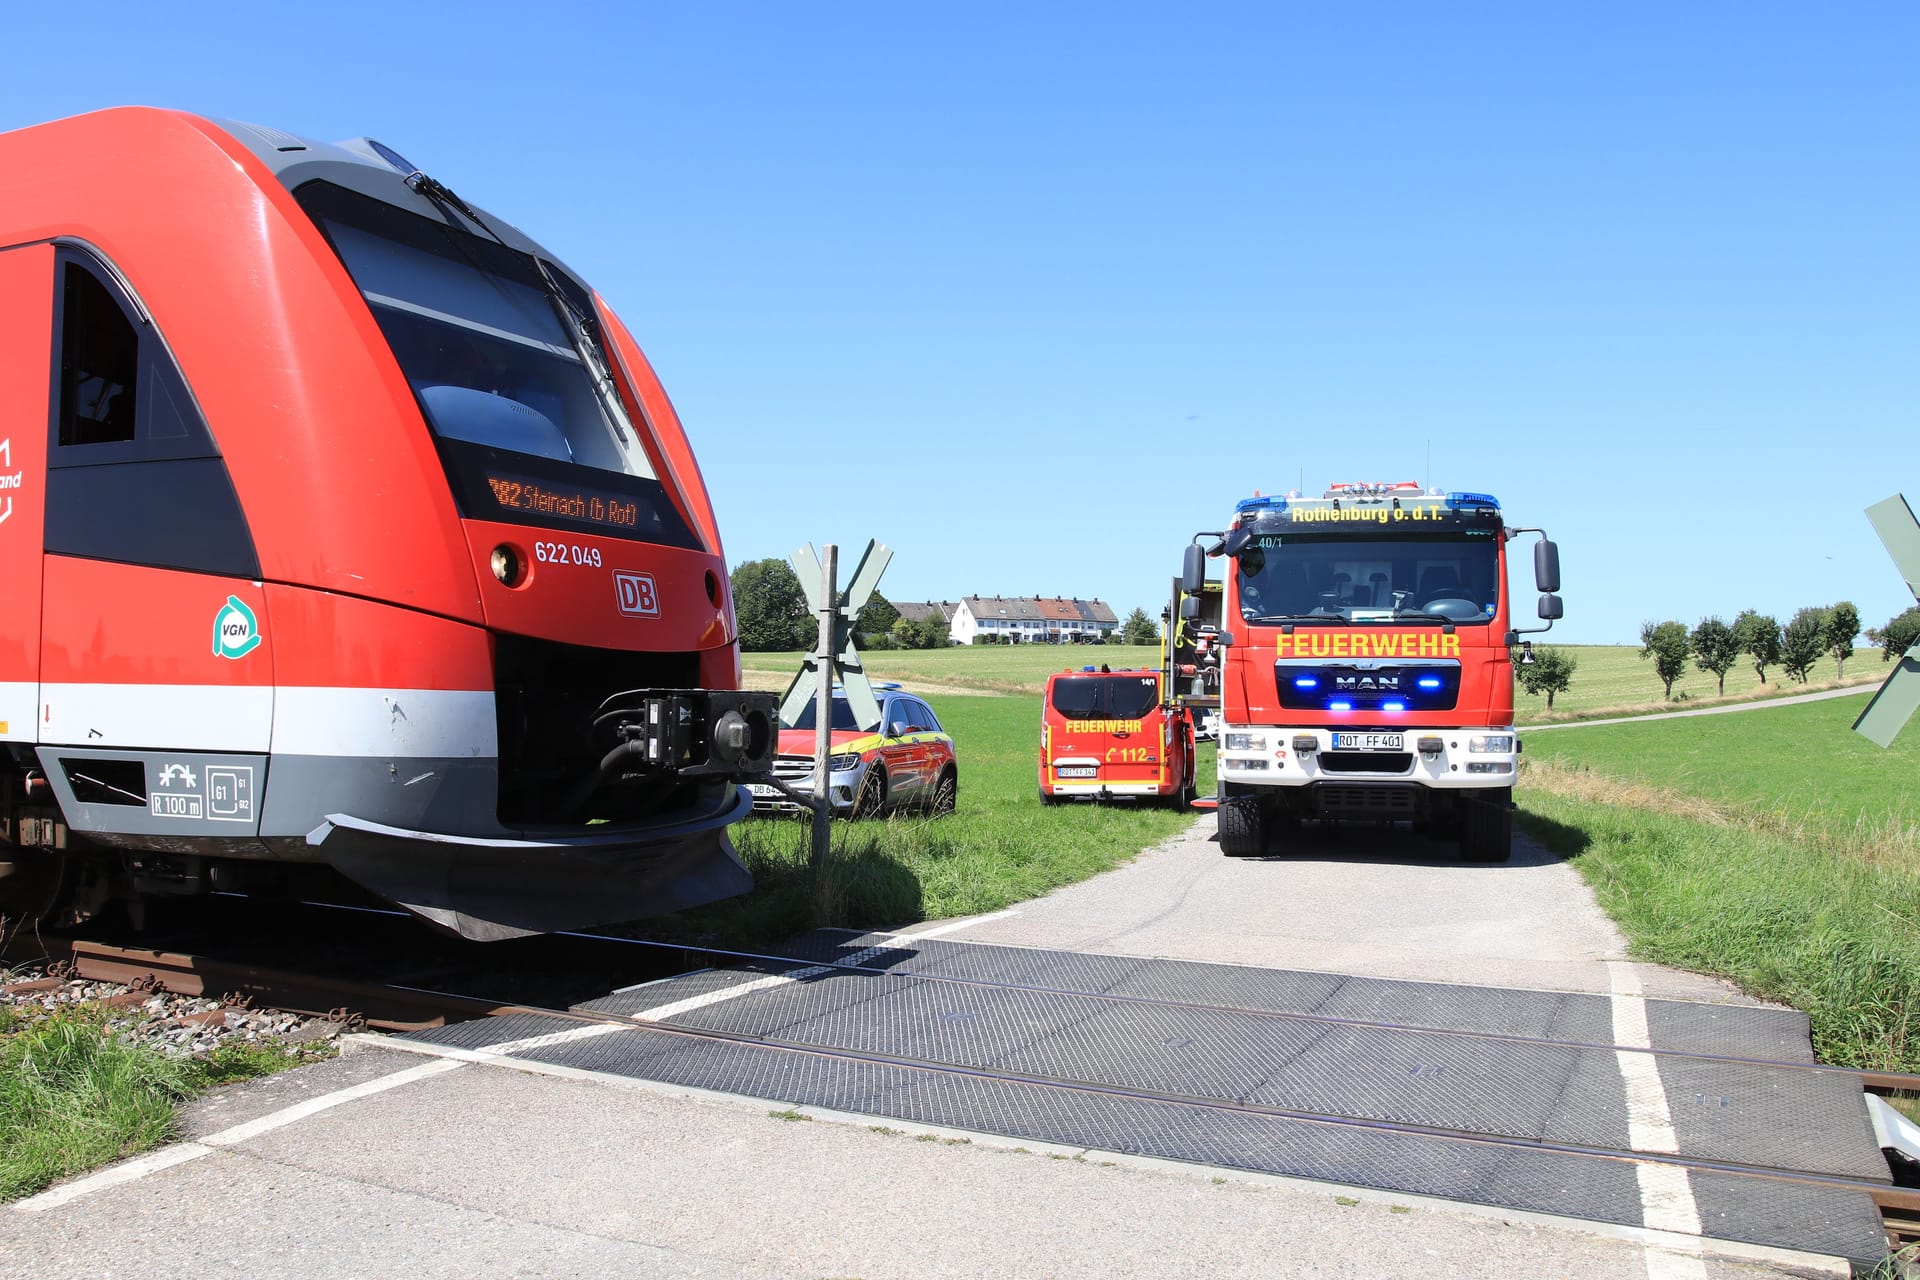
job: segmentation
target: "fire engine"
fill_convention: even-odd
[[[766,772],[775,741],[773,696],[741,692],[737,631],[718,526],[687,436],[645,358],[599,295],[544,247],[370,138],[332,145],[262,127],[149,109],[117,109],[0,134],[0,546],[10,605],[0,616],[0,913],[6,925],[79,919],[113,898],[272,888],[326,868],[449,929],[481,939],[630,919],[742,893],[752,885],[726,834],[752,803],[736,782]]]
[[[1192,714],[1172,696],[1162,671],[1149,669],[1111,670],[1089,666],[1049,676],[1042,703],[1037,792],[1044,805],[1076,798],[1094,799],[1137,798],[1185,809],[1195,795],[1195,732]]]
[[[1431,490],[1407,483],[1337,483],[1319,497],[1257,495],[1239,502],[1228,531],[1197,534],[1186,550],[1180,585],[1191,598],[1204,591],[1207,557],[1222,558],[1222,624],[1213,640],[1221,647],[1217,815],[1222,853],[1254,857],[1304,818],[1410,820],[1437,837],[1454,840],[1468,861],[1505,861],[1510,854],[1512,790],[1520,749],[1514,718],[1512,649],[1532,644],[1510,625],[1505,546],[1520,533],[1533,533],[1540,632],[1562,616],[1557,548],[1540,530],[1509,527],[1495,498],[1481,493]],[[1198,599],[1180,605],[1189,618],[1199,613]]]

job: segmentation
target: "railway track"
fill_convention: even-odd
[[[1479,1150],[1546,1152],[1578,1160],[1656,1166],[1786,1186],[1854,1191],[1872,1198],[1894,1247],[1920,1242],[1920,1189],[1753,1164],[1473,1131],[1335,1112],[1246,1102],[1062,1076],[961,1064],[908,1053],[810,1043],[527,1000],[484,994],[503,980],[497,972],[441,973],[432,987],[374,977],[341,977],[235,958],[79,939],[40,939],[42,957],[72,976],[322,1016],[375,1030],[408,1033],[480,1019],[520,1015],[587,1036],[637,1028],[690,1040],[751,1046],[754,1050],[821,1061],[868,1064],[925,1075],[1024,1086],[1063,1096],[1113,1099],[1171,1107],[1193,1116],[1264,1117],[1353,1132],[1416,1136]],[[1866,1091],[1920,1096],[1920,1076],[1687,1050],[1631,1048],[1494,1031],[1440,1027],[1085,989],[1085,983],[1059,986],[899,969],[864,952],[825,957],[687,947],[596,935],[565,935],[564,945],[603,953],[607,972],[679,972],[692,956],[771,977],[829,972],[1035,996],[1070,996],[1106,1004],[1169,1011],[1227,1012],[1284,1023],[1462,1039],[1490,1044],[1600,1050],[1796,1072],[1843,1080]],[[672,958],[664,967],[638,957]]]

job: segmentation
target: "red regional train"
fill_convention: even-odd
[[[110,900],[210,891],[267,892],[326,868],[465,937],[496,938],[638,918],[745,892],[752,884],[726,833],[752,806],[739,780],[767,772],[776,733],[773,695],[741,692],[738,640],[720,534],[693,452],[664,391],[625,327],[587,285],[540,245],[368,138],[336,145],[165,110],[127,107],[0,134],[0,553],[8,605],[0,615],[0,911],[6,926],[81,920]]]

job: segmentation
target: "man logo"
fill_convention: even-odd
[[[629,616],[658,617],[660,612],[654,581],[648,574],[616,571],[613,576],[616,587],[618,607],[621,613]]]

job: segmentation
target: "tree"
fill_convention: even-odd
[[[1868,639],[1882,648],[1883,661],[1894,661],[1904,657],[1920,638],[1920,605],[1908,609],[1890,619],[1883,629],[1869,629],[1866,633]]]
[[[894,623],[891,634],[895,642],[905,649],[928,649],[944,647],[949,640],[949,624],[938,614],[918,620],[901,617]]]
[[[1812,607],[1799,609],[1782,632],[1780,665],[1790,678],[1806,684],[1809,672],[1825,650],[1825,638],[1827,630],[1826,610]]]
[[[1670,700],[1672,685],[1684,672],[1691,649],[1689,634],[1684,625],[1676,621],[1654,622],[1650,620],[1643,623],[1641,636],[1643,645],[1640,657],[1653,657],[1657,674],[1665,686],[1665,697]]]
[[[739,564],[730,576],[743,652],[777,652],[808,648],[817,637],[817,625],[809,614],[801,585],[789,563],[776,557]]]
[[[901,616],[899,610],[876,590],[857,614],[855,628],[858,634],[864,636],[879,636],[889,633]]]
[[[1737,616],[1732,628],[1738,650],[1751,658],[1761,684],[1765,685],[1765,671],[1768,666],[1778,666],[1781,660],[1782,630],[1776,619],[1769,615],[1762,615],[1753,610],[1744,610]]]
[[[1836,660],[1836,679],[1844,678],[1844,660],[1853,654],[1853,642],[1860,630],[1859,610],[1851,602],[1842,600],[1826,610],[1826,624],[1823,635],[1823,648]]]
[[[1568,650],[1555,646],[1540,646],[1533,651],[1533,662],[1516,666],[1518,681],[1526,693],[1534,696],[1545,695],[1547,710],[1551,711],[1555,695],[1568,689],[1577,666],[1577,659]]]
[[[1715,675],[1718,682],[1718,692],[1723,696],[1725,675],[1740,657],[1741,649],[1737,642],[1734,629],[1717,616],[1711,616],[1701,620],[1690,636],[1695,665],[1701,670]]]
[[[1148,616],[1143,609],[1136,607],[1126,618],[1121,628],[1122,642],[1131,645],[1150,645],[1158,642],[1159,634],[1156,624]]]

